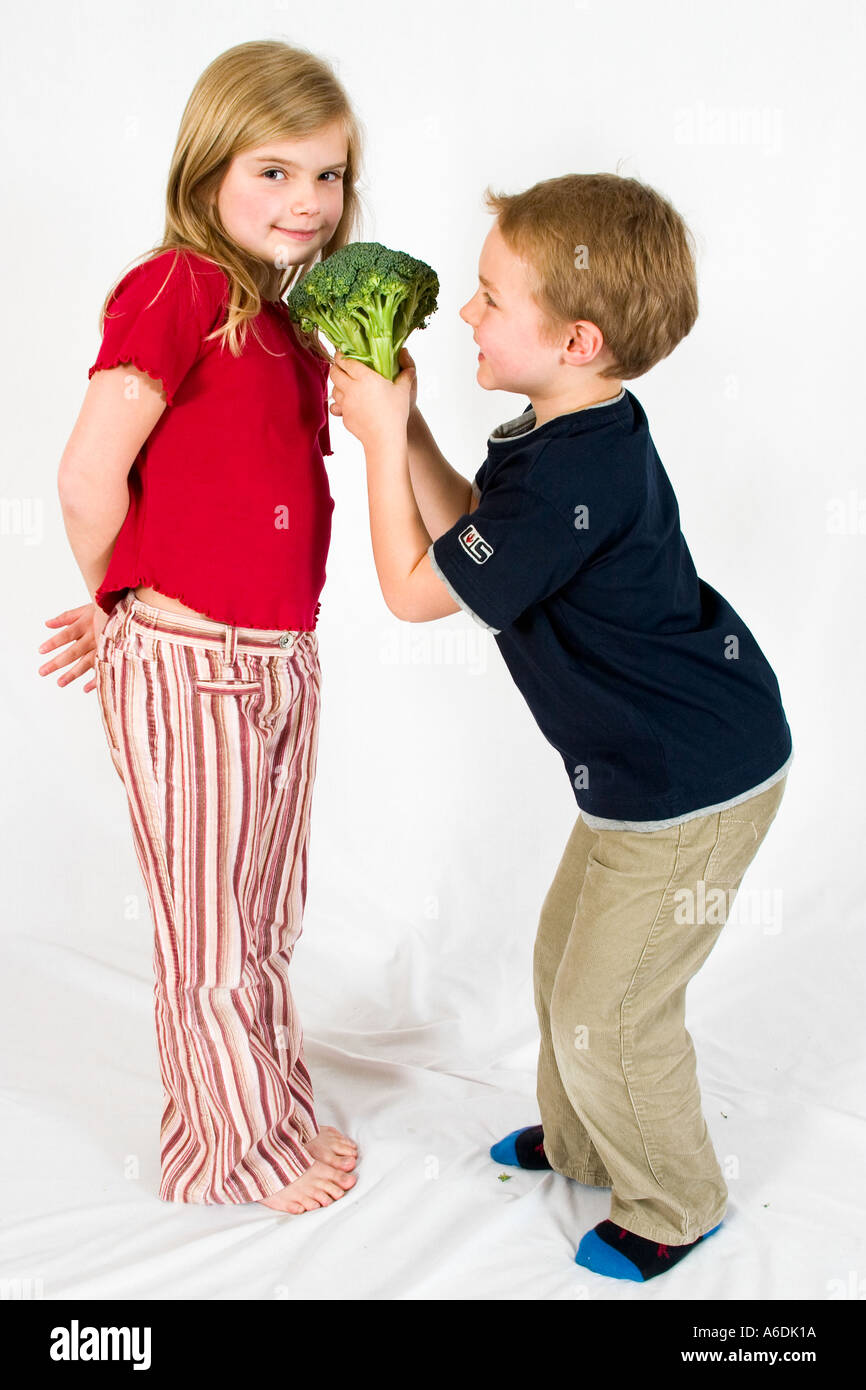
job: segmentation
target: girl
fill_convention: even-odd
[[[76,659],[62,685],[95,666],[95,687],[113,763],[127,791],[134,843],[154,917],[155,1023],[165,1103],[161,1128],[161,1199],[197,1203],[259,1203],[297,1214],[337,1201],[355,1182],[356,1144],[331,1126],[319,1127],[287,975],[306,900],[309,816],[317,750],[320,683],[316,625],[333,509],[322,453],[329,453],[327,358],[318,342],[297,333],[280,296],[311,266],[351,240],[358,216],[359,125],[331,68],[311,54],[279,42],[252,42],[229,49],[206,68],[186,105],[169,174],[165,231],[160,245],[122,278],[103,306],[103,340],[78,420],[61,461],[58,483],[67,535],[94,602],[48,621],[65,628],[39,650],[75,645],[41,669],[43,675]]]

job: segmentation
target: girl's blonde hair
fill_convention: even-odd
[[[590,175],[568,175],[543,181],[516,195],[497,194],[486,188],[484,198],[487,208],[499,215],[498,226],[510,250],[528,263],[530,290],[541,311],[540,337],[549,344],[558,341],[568,323],[586,319],[598,325],[615,362],[598,373],[601,378],[628,379],[640,376],[669,354],[690,331],[699,314],[693,237],[682,218],[658,191],[634,179],[602,172]]]
[[[234,157],[241,151],[280,139],[304,138],[339,120],[347,140],[347,165],[343,177],[344,202],[342,215],[331,239],[321,249],[322,261],[356,237],[361,210],[358,186],[362,154],[362,131],[345,91],[328,62],[307,51],[277,40],[242,43],[217,56],[198,78],[183,113],[168,178],[165,228],[162,242],[145,255],[141,264],[168,250],[196,252],[224,270],[231,286],[227,321],[207,339],[222,337],[235,357],[242,351],[248,324],[262,309],[262,291],[270,272],[261,260],[233,241],[223,227],[216,208],[218,189]],[[314,254],[308,261],[287,268],[279,290],[281,297],[318,259]],[[305,335],[295,326],[300,341],[317,355],[328,360],[316,335]],[[128,270],[120,276],[104,300],[99,317],[100,335],[111,295]]]

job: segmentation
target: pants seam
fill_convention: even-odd
[[[636,1123],[648,1168],[659,1187],[668,1199],[672,1200],[660,1179],[650,1155],[643,1125],[629,1076],[630,1064],[626,1058],[626,1033],[627,1025],[626,1014],[640,969],[649,950],[666,904],[669,890],[676,877],[682,842],[682,825],[678,831],[675,859],[647,938],[620,1006],[620,1060],[623,1078]],[[684,1218],[687,1214],[680,1206]],[[629,1043],[631,1040],[631,1030],[629,1030]]]

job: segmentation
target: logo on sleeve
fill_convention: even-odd
[[[493,552],[493,547],[484,539],[473,525],[468,525],[458,536],[460,544],[476,563],[483,564]]]

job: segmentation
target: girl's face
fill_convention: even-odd
[[[275,141],[236,154],[220,186],[216,207],[226,232],[237,243],[261,259],[273,270],[268,293],[276,293],[285,267],[310,260],[331,238],[343,213],[343,176],[347,163],[347,145],[342,123],[336,122],[307,137]]]
[[[477,378],[479,385],[489,390],[498,389],[531,396],[541,383],[547,383],[560,360],[562,348],[540,341],[539,330],[542,321],[540,310],[528,288],[529,266],[512,252],[494,221],[483,245],[479,262],[479,290],[459,311],[461,318],[473,328],[475,341],[480,348]]]

